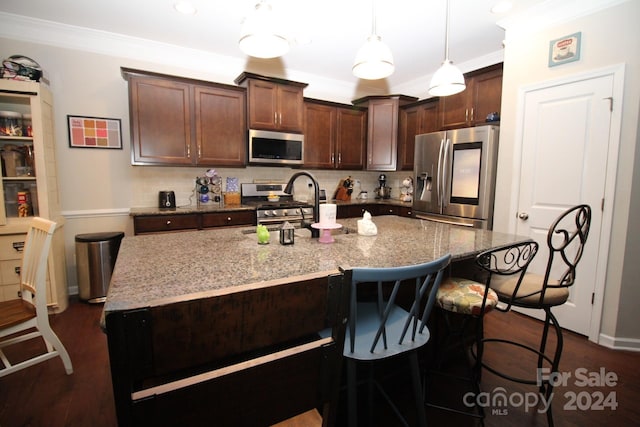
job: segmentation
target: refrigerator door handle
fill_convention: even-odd
[[[448,205],[447,200],[447,191],[448,187],[447,180],[449,173],[450,166],[449,155],[450,139],[447,138],[444,145],[442,172],[441,179],[442,191],[441,195],[442,199],[441,207],[442,211]]]
[[[437,203],[438,209],[441,214],[442,211],[442,205],[443,201],[442,196],[442,188],[443,190],[442,181],[443,155],[443,151],[445,143],[445,140],[443,139],[440,144],[438,159],[437,182],[437,189],[436,187],[437,195],[436,193],[437,199]]]

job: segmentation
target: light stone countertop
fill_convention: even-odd
[[[378,230],[377,236],[361,236],[356,233],[357,218],[338,220],[344,228],[332,231],[335,243],[323,243],[311,238],[307,229],[296,229],[295,244],[284,246],[279,243],[278,231],[271,232],[271,242],[267,245],[258,245],[255,233],[247,234],[254,227],[228,228],[161,234],[127,236],[122,241],[104,308],[103,318],[107,312],[142,308],[233,292],[243,289],[290,281],[294,278],[325,276],[341,268],[364,267],[389,267],[427,262],[451,252],[453,261],[471,257],[485,249],[528,239],[520,236],[396,216],[374,216],[373,220]]]

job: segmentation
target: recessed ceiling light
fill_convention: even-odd
[[[188,15],[193,15],[197,13],[197,9],[189,2],[187,1],[181,1],[179,2],[174,4],[174,9],[183,14]]]
[[[504,13],[508,11],[512,8],[513,5],[511,1],[501,0],[496,3],[491,9],[491,13],[498,14]]]

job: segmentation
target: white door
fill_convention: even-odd
[[[562,327],[589,336],[592,311],[592,296],[596,287],[597,270],[599,265],[607,265],[597,261],[599,256],[607,257],[607,250],[601,251],[600,242],[603,213],[602,205],[608,201],[605,193],[614,79],[612,75],[604,75],[540,88],[525,93],[522,126],[521,172],[516,233],[520,235],[529,235],[539,243],[541,249],[528,270],[543,275],[548,255],[546,240],[548,227],[563,211],[575,205],[585,203],[592,207],[592,219],[590,233],[577,271],[576,282],[570,289],[570,298],[564,305],[553,310]],[[540,318],[543,313],[526,310],[527,314]],[[609,203],[613,203],[613,193],[608,198]]]

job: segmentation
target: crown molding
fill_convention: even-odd
[[[0,12],[0,37],[46,45],[107,55],[111,56],[171,65],[179,64],[186,67],[201,70],[209,70],[215,68],[215,64],[224,61],[227,67],[234,62],[238,69],[244,67],[244,61],[216,54],[211,52],[193,49],[109,32],[81,27],[12,14]]]
[[[497,22],[497,25],[505,30],[506,35],[506,39],[525,34],[533,33],[577,19],[624,3],[631,0],[547,0],[528,9],[519,14],[508,17]]]

